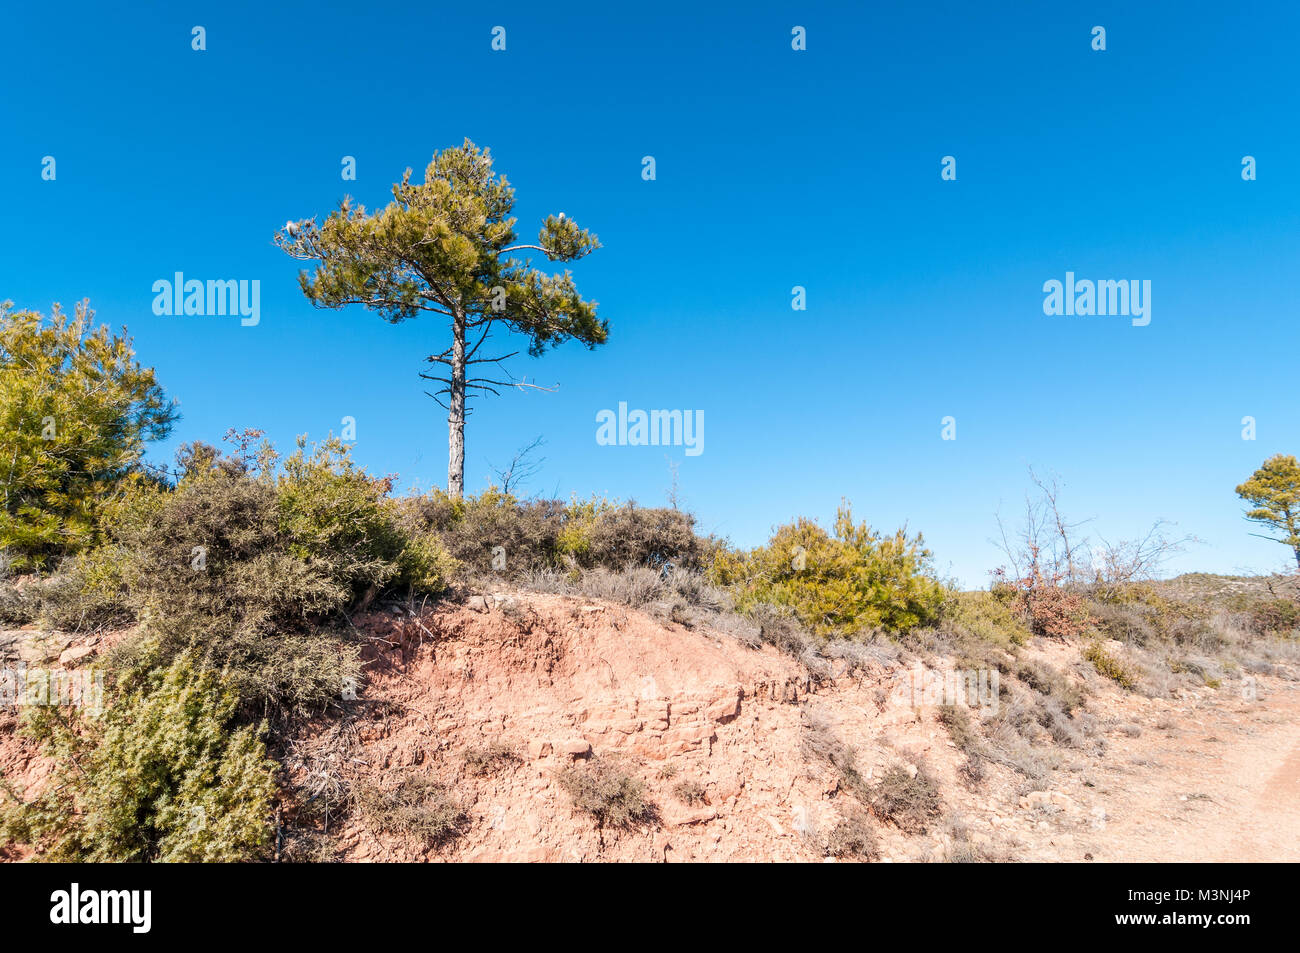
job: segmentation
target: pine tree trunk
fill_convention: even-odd
[[[464,485],[464,436],[466,400],[466,385],[465,346],[466,332],[464,315],[457,313],[454,318],[453,325],[454,335],[448,421],[449,429],[448,492],[451,498],[458,500],[463,497]]]

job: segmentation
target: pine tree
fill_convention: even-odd
[[[142,475],[141,459],[146,441],[165,438],[178,416],[150,369],[137,363],[129,339],[112,333],[107,326],[92,327],[94,314],[83,300],[72,319],[56,303],[48,319],[34,311],[12,311],[12,302],[0,303],[0,503],[0,548],[17,568],[45,566],[51,559],[94,543],[101,509],[126,479]]]
[[[547,275],[514,253],[533,250],[553,261],[574,261],[600,247],[597,238],[561,214],[546,217],[535,244],[516,244],[513,187],[493,170],[491,154],[466,139],[463,146],[436,153],[426,170],[424,183],[412,184],[410,168],[393,188],[393,202],[373,214],[348,198],[319,227],[314,219],[287,223],[274,240],[292,258],[318,262],[315,273],[300,272],[301,290],[314,305],[331,309],[360,303],[393,324],[425,314],[442,315],[451,327],[451,346],[426,360],[446,370],[419,375],[442,386],[430,395],[448,410],[449,439],[448,492],[459,499],[464,490],[464,431],[468,396],[473,392],[496,394],[499,386],[530,386],[502,371],[492,376],[475,376],[481,365],[500,366],[517,352],[489,357],[479,351],[495,329],[524,336],[532,357],[570,338],[592,348],[608,339],[608,323],[596,317],[596,304],[580,298],[569,271]]]
[[[1295,456],[1278,454],[1268,459],[1247,481],[1236,488],[1236,493],[1252,505],[1244,518],[1271,528],[1281,536],[1262,536],[1293,548],[1297,564],[1300,568],[1300,467]]]

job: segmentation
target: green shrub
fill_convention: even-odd
[[[575,494],[564,508],[563,526],[556,542],[558,554],[570,557],[579,564],[588,564],[591,545],[591,531],[599,517],[612,506],[605,498],[593,496],[586,500],[579,500]]]
[[[988,591],[957,592],[951,591],[946,594],[941,613],[940,626],[954,634],[959,642],[965,637],[970,640],[990,643],[1006,649],[1027,643],[1031,635],[1021,616],[1007,601]]]
[[[72,319],[55,304],[48,319],[35,311],[11,311],[12,302],[0,303],[0,480],[0,551],[6,551],[15,569],[46,568],[63,556],[97,543],[103,510],[125,483],[146,478],[140,461],[146,442],[166,437],[178,415],[150,370],[135,361],[130,340],[93,324],[94,314],[82,301]]]
[[[413,534],[403,527],[397,508],[389,498],[392,487],[392,478],[372,478],[351,461],[350,448],[333,436],[308,451],[305,438],[300,437],[296,451],[286,458],[276,486],[280,528],[288,541],[288,553],[304,561],[321,565],[330,579],[348,589],[352,599],[375,593],[397,583],[437,593],[447,584],[444,575],[453,565],[429,535]]]
[[[865,524],[855,524],[847,503],[838,510],[833,536],[807,518],[779,528],[766,546],[744,553],[721,552],[713,560],[711,575],[716,582],[737,589],[737,607],[743,610],[761,601],[788,606],[816,634],[823,637],[858,637],[878,628],[894,633],[905,632],[937,617],[944,600],[944,590],[930,573],[930,552],[924,549],[920,535],[909,539],[901,529],[890,538],[875,533]]]
[[[1250,632],[1260,636],[1285,635],[1294,633],[1300,626],[1300,605],[1290,599],[1278,598],[1245,599],[1236,604],[1246,613]]]
[[[34,610],[33,617],[45,627],[66,631],[90,631],[107,627],[119,627],[132,623],[134,614],[124,596],[121,571],[125,556],[115,546],[102,545],[63,559],[55,573],[47,577],[30,580],[26,590]]]
[[[1136,677],[1117,659],[1106,651],[1099,642],[1094,641],[1088,643],[1082,651],[1083,658],[1091,663],[1098,673],[1114,681],[1125,689],[1133,689],[1136,685]]]
[[[410,531],[390,497],[390,481],[371,478],[353,464],[346,447],[333,438],[309,450],[303,439],[277,472],[273,450],[264,445],[256,460],[225,456],[205,445],[187,445],[177,456],[183,474],[174,489],[143,488],[125,496],[114,512],[110,544],[85,556],[88,593],[115,589],[140,620],[155,664],[166,664],[182,652],[192,652],[203,666],[228,673],[249,713],[319,710],[339,698],[344,681],[359,677],[359,647],[349,639],[330,630],[330,619],[388,589],[413,587],[435,594],[443,589],[455,566],[434,536]]]
[[[281,528],[281,513],[275,485],[254,478],[239,466],[217,465],[189,472],[171,492],[155,494],[113,527],[127,600],[142,621],[142,632],[154,652],[154,663],[164,665],[189,650],[202,665],[215,671],[226,671],[250,712],[274,709],[318,709],[339,696],[343,678],[358,676],[358,648],[315,628],[320,621],[348,606],[352,596],[351,579],[334,577],[330,560],[305,558],[291,551],[292,540]]]
[[[476,496],[454,499],[440,489],[403,501],[415,530],[434,533],[451,557],[471,572],[483,574],[494,572],[492,565],[494,549],[504,547],[507,574],[555,566],[557,548],[565,511],[564,505],[557,501],[522,502],[492,486]]]
[[[259,727],[231,727],[238,699],[233,687],[185,656],[146,677],[143,685],[111,706],[98,720],[76,724],[68,713],[54,706],[33,707],[25,728],[54,760],[54,772],[41,795],[29,804],[8,803],[0,814],[0,836],[33,846],[43,860],[105,862],[177,861],[230,862],[262,856],[269,840],[275,764],[267,759]]]
[[[1123,642],[1142,645],[1179,638],[1189,631],[1202,628],[1209,622],[1210,612],[1207,606],[1165,596],[1150,583],[1129,583],[1100,587],[1091,593],[1089,611],[1096,628],[1107,636]]]

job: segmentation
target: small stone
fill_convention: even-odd
[[[590,743],[584,739],[572,739],[556,743],[556,749],[559,753],[576,758],[589,756],[592,752],[592,748]]]
[[[60,665],[65,665],[74,664],[84,658],[94,653],[94,647],[83,645],[70,647],[64,650],[59,656],[58,660]]]

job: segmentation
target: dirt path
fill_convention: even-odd
[[[1228,692],[1211,693],[1182,710],[1147,712],[1133,720],[1142,727],[1142,736],[1116,743],[1097,778],[1091,831],[1079,841],[1089,843],[1096,860],[1216,862],[1229,861],[1300,861],[1300,687],[1294,683],[1261,679],[1258,698],[1250,702]],[[1096,806],[1106,812],[1103,820],[1096,813]]]

